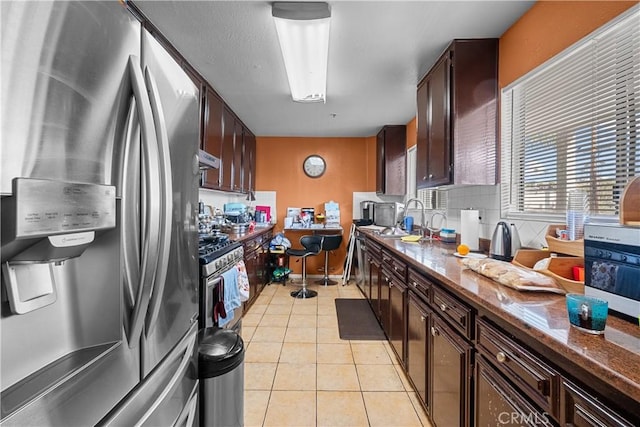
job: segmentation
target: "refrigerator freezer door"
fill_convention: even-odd
[[[139,56],[141,24],[118,2],[84,2],[40,1],[36,2],[0,2],[2,57],[1,87],[2,95],[0,177],[1,193],[10,193],[13,178],[22,177],[108,185],[116,185],[131,91],[127,68],[130,55]],[[0,379],[3,425],[93,425],[102,418],[140,382],[140,344],[130,348],[123,327],[123,296],[120,270],[121,218],[117,216],[115,229],[100,232],[82,255],[53,267],[58,296],[54,303],[25,314],[13,315],[5,301],[0,306]]]
[[[190,327],[197,322],[198,293],[197,224],[199,174],[198,161],[199,135],[199,89],[166,50],[147,32],[143,30],[142,61],[154,113],[162,115],[156,121],[156,126],[164,122],[164,129],[157,129],[162,144],[162,134],[165,133],[167,146],[159,149],[169,154],[169,166],[163,169],[171,172],[171,176],[162,178],[164,185],[169,184],[168,195],[164,196],[169,202],[169,213],[163,213],[163,217],[169,220],[164,260],[160,261],[145,323],[145,335],[143,341],[143,372],[146,376],[154,367],[176,344]]]

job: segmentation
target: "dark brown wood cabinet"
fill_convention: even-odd
[[[205,86],[204,95],[204,120],[203,143],[202,147],[204,151],[218,158],[222,156],[223,120],[224,103],[209,86]],[[201,186],[205,188],[216,189],[220,187],[221,176],[220,169],[208,169],[203,172],[203,179]]]
[[[255,302],[255,300],[269,280],[267,272],[267,258],[270,242],[272,238],[272,231],[269,230],[243,242],[244,256],[244,261],[249,281],[250,289],[249,299],[245,303],[244,312]]]
[[[433,315],[430,329],[431,335],[430,341],[429,374],[430,379],[429,388],[430,393],[429,404],[431,418],[437,427],[459,427],[471,425],[470,414],[471,407],[472,345],[464,339],[439,316]]]
[[[242,162],[243,177],[242,184],[242,191],[246,193],[250,191],[255,191],[254,180],[255,180],[256,160],[256,137],[245,127],[244,132]]]
[[[612,426],[621,427],[629,427],[639,425],[624,418],[600,399],[592,395],[571,381],[564,379],[562,385],[561,400],[562,416],[561,426],[590,427]]]
[[[219,187],[222,190],[229,191],[233,191],[234,163],[235,156],[234,152],[235,148],[235,118],[231,110],[226,106],[223,111],[223,132],[222,147],[220,161],[220,169],[221,181]]]
[[[242,164],[244,149],[244,128],[241,122],[236,117],[234,128],[234,149],[233,153],[232,176],[233,176],[232,183],[232,189],[236,192],[241,192],[243,189],[243,184],[242,180],[244,175],[242,167],[243,167],[243,162]]]
[[[429,335],[432,311],[428,307],[421,297],[410,288],[408,294],[407,317],[407,334],[406,338],[407,352],[406,368],[407,374],[418,396],[424,405],[428,412],[431,412],[428,404],[427,385],[429,383],[428,368],[428,357],[430,352],[428,336]]]
[[[376,193],[383,195],[393,195],[404,196],[406,193],[406,125],[387,125],[382,128],[377,135],[376,178]]]
[[[389,340],[390,344],[402,366],[406,366],[406,359],[405,352],[406,344],[407,312],[406,303],[407,305],[407,287],[402,281],[395,279],[390,285],[389,291],[390,327]]]
[[[380,268],[379,293],[379,319],[383,330],[388,338],[391,336],[391,317],[390,296],[391,288],[395,280],[393,275],[384,265]]]
[[[453,41],[418,85],[417,98],[417,157],[416,178],[417,189],[449,184],[495,184],[497,180],[497,131],[498,121],[497,112],[498,90],[498,39],[465,39]]]
[[[476,387],[474,411],[475,426],[497,426],[501,425],[510,426],[555,426],[551,415],[541,411],[524,398],[482,355],[476,359]]]

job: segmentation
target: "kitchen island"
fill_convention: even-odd
[[[465,268],[459,258],[454,256],[455,245],[436,242],[405,243],[398,239],[381,237],[369,231],[359,230],[365,234],[367,278],[360,286],[379,319],[398,358],[436,425],[445,404],[449,414],[458,407],[461,413],[458,425],[483,425],[502,422],[500,418],[507,408],[521,417],[536,424],[617,425],[640,425],[640,329],[638,325],[609,315],[605,335],[599,336],[586,334],[570,327],[563,295],[538,292],[521,292],[508,288]],[[458,384],[451,386],[451,378],[435,384],[454,353],[457,359],[448,367],[450,377],[460,376]],[[443,399],[442,387],[448,388],[449,398]],[[440,343],[441,337],[448,338],[443,348]],[[499,402],[498,409],[489,407]]]

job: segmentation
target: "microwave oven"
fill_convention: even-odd
[[[622,314],[622,317],[629,316],[633,322],[637,322],[640,316],[640,227],[623,226],[616,224],[585,224],[584,233],[585,285],[585,295],[590,295],[608,301],[610,311],[614,314]]]

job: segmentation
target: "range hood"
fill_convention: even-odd
[[[199,167],[201,170],[206,169],[220,169],[220,159],[201,149],[200,148],[198,157],[199,161]]]

